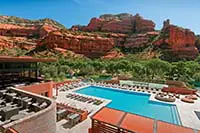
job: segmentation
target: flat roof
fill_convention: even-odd
[[[194,133],[195,131],[195,129],[189,128],[184,127],[168,123],[141,116],[129,113],[125,113],[125,112],[109,108],[105,107],[103,108],[91,117],[94,120],[101,122],[117,127],[117,128],[126,130],[130,132],[147,133],[155,133],[153,132],[162,133]],[[199,133],[200,133],[200,131],[196,131]]]
[[[115,126],[118,126],[119,121],[120,121],[123,116],[124,114],[125,116],[125,112],[120,111],[111,109],[109,108],[103,108],[100,112],[93,116],[92,118],[103,122],[106,123],[111,124]]]
[[[56,60],[57,59],[49,58],[50,59],[42,58],[34,58],[30,56],[21,56],[17,57],[5,56],[0,56],[0,62],[21,62],[21,63],[25,62],[29,63],[38,62],[55,62]]]
[[[189,128],[179,126],[163,122],[159,121],[157,123],[157,133],[194,133],[194,130]]]
[[[134,131],[140,133],[153,133],[154,131],[154,120],[152,119],[150,119],[136,115],[130,114],[128,113],[123,120],[120,126],[122,128],[127,129],[131,131]]]

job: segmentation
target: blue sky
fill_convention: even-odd
[[[156,0],[0,0],[0,15],[8,15],[17,16],[30,19],[49,18],[54,19],[63,24],[69,29],[72,25],[79,24],[84,25],[88,24],[90,19],[93,17],[97,17],[102,14],[109,13],[117,14],[118,13],[130,13],[134,14],[138,13],[145,18],[153,20],[156,24],[156,29],[160,29],[164,20],[168,18],[171,19],[171,23],[193,30],[196,34],[200,34],[200,0]]]

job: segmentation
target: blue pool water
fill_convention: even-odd
[[[177,110],[175,105],[165,104],[165,103],[149,101],[150,96],[149,94],[145,94],[120,90],[116,90],[108,88],[92,86],[75,91],[78,93],[107,99],[112,100],[112,102],[111,103],[107,105],[107,107],[120,110],[131,113],[136,114],[143,116],[152,118],[158,120],[160,120],[179,125],[181,125],[180,119],[179,119]]]

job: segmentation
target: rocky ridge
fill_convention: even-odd
[[[0,24],[6,24],[17,25],[25,27],[39,27],[45,25],[49,25],[55,28],[60,29],[65,29],[65,26],[64,26],[56,21],[51,19],[47,18],[36,20],[31,20],[18,17],[12,16],[0,16]]]
[[[155,50],[160,49],[163,53],[161,58],[166,59],[166,60],[171,59],[171,57],[179,59],[186,59],[191,60],[197,57],[199,53],[197,47],[199,48],[199,41],[196,37],[194,33],[188,29],[181,28],[177,26],[170,24],[169,20],[165,21],[163,27],[161,31],[154,31],[155,24],[153,21],[145,19],[138,14],[134,15],[128,14],[123,14],[115,15],[108,14],[100,16],[99,18],[93,18],[87,26],[74,26],[69,30],[65,29],[62,25],[50,19],[44,19],[37,21],[30,20],[18,18],[16,17],[0,16],[0,49],[11,48],[18,48],[35,51],[33,50],[38,47],[45,46],[46,48],[54,50],[66,55],[66,51],[71,51],[78,55],[80,54],[89,57],[100,57],[103,59],[116,58],[125,56],[126,53],[130,53],[141,52],[145,49],[151,46]],[[122,51],[116,51],[115,48],[117,47]],[[155,53],[155,51],[152,51],[148,53]]]
[[[24,49],[32,49],[36,47],[37,45],[37,40],[47,35],[49,32],[61,29],[62,26],[55,21],[48,19],[44,19],[36,21],[24,19],[16,17],[2,16],[0,16],[0,49],[9,48],[16,48],[16,47]]]

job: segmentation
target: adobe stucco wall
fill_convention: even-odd
[[[54,84],[51,80],[51,82],[41,83],[33,85],[26,86],[17,88],[20,89],[30,92],[41,95],[41,93],[49,92],[48,93],[48,97],[50,97],[50,99],[53,95],[53,88]]]

